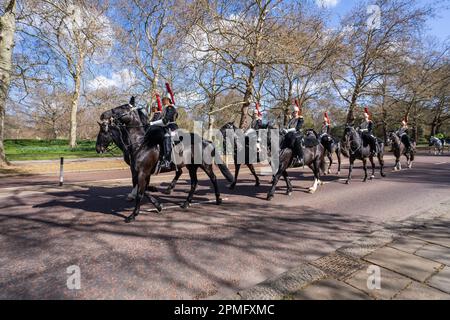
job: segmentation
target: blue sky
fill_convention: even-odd
[[[429,29],[428,34],[438,37],[440,40],[444,40],[450,38],[450,1],[444,0],[420,0],[419,3],[424,5],[433,3],[442,2],[441,7],[438,11],[438,17],[432,20],[428,21],[427,25]],[[355,6],[361,0],[316,0],[316,2],[320,2],[324,3],[329,9],[333,17],[334,23],[339,22],[339,17],[343,16]]]

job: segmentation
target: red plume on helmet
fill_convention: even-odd
[[[301,107],[300,107],[298,99],[295,99],[294,102],[295,103],[295,107],[294,107],[297,111],[297,108],[300,116],[302,112],[302,111]]]
[[[166,82],[165,85],[168,93],[170,94],[171,98],[173,104],[175,104],[174,95],[172,90],[169,84],[169,83]]]
[[[158,108],[158,111],[162,111],[162,105],[161,101],[160,96],[157,92],[155,95],[156,95],[156,99]]]
[[[255,107],[257,114],[258,117],[262,117],[262,114],[260,110],[260,105],[257,101]]]
[[[331,122],[331,121],[328,116],[327,112],[324,112],[324,118],[327,124],[329,125]]]
[[[408,122],[408,114],[406,114],[403,120],[407,125]]]
[[[368,115],[369,121],[371,118],[371,116],[367,107],[364,108],[364,113]]]

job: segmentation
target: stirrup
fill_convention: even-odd
[[[295,167],[299,167],[304,165],[303,160],[303,158],[298,157],[300,156],[295,156],[293,160],[292,166]]]

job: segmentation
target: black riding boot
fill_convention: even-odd
[[[378,152],[377,143],[374,139],[370,139],[370,147],[371,155],[375,157]]]
[[[299,166],[303,165],[303,160],[304,162],[303,155],[302,142],[302,138],[300,137],[296,139],[294,143],[294,164]]]
[[[161,163],[161,167],[166,169],[170,169],[171,164],[172,144],[170,133],[166,133],[164,136],[163,145],[164,143],[164,153],[163,158]]]

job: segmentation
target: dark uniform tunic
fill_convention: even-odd
[[[160,120],[162,116],[162,112],[161,111],[157,111],[155,112],[154,112],[152,117],[151,122],[154,122]]]
[[[255,130],[260,130],[258,129],[262,128],[262,120],[257,118],[253,120],[250,127]]]
[[[290,129],[294,128],[295,130],[295,141],[293,147],[293,151],[299,162],[303,161],[302,139],[303,139],[302,127],[304,123],[304,121],[303,117],[297,117],[299,118],[294,118],[290,120],[288,124],[288,128]]]
[[[403,143],[408,150],[410,149],[411,145],[410,137],[409,137],[407,133],[408,129],[408,127],[406,126],[402,126],[397,132],[397,134],[400,138]]]
[[[172,131],[174,131],[178,129],[178,127],[176,123],[175,123],[178,117],[178,113],[174,105],[167,105],[164,109],[161,116],[163,122],[166,126],[168,128]]]
[[[304,123],[304,119],[301,117],[297,118],[294,118],[289,121],[288,126],[289,129],[295,128],[296,132],[301,132],[302,127]]]
[[[377,149],[377,142],[376,137],[373,136],[373,122],[374,121],[370,120],[368,121],[364,121],[360,126],[360,128],[362,132],[362,137],[363,141],[366,146],[369,145],[371,150],[371,152],[375,153]]]
[[[327,134],[329,135],[331,131],[331,126],[327,123],[323,124],[323,125],[321,129],[321,134],[323,135]]]

